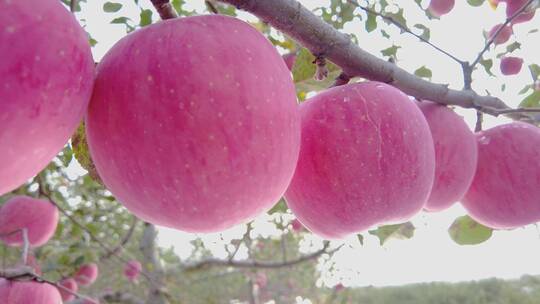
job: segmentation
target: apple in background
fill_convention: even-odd
[[[265,288],[267,286],[268,280],[266,274],[263,272],[257,272],[255,280],[255,284],[261,289]]]
[[[503,28],[495,38],[494,40],[494,44],[499,45],[497,44],[502,44],[506,42],[510,39],[511,36],[513,31],[511,26],[504,26]],[[492,39],[498,30],[500,28],[504,25],[502,24],[498,24],[493,27],[489,32],[488,37],[490,39]]]
[[[334,290],[337,292],[341,291],[345,289],[344,285],[341,283],[339,283],[334,286]]]
[[[523,59],[518,57],[506,56],[508,57],[502,57],[501,59],[500,66],[500,70],[503,75],[514,75],[519,73],[522,67],[523,63]]]
[[[140,262],[136,260],[132,260],[127,263],[126,264],[124,270],[124,275],[131,281],[135,281],[138,277],[142,269],[142,266]]]
[[[461,116],[445,106],[427,101],[423,101],[418,104],[428,123],[431,131],[435,148],[435,177],[433,186],[427,203],[423,208],[428,211],[440,211],[446,209],[462,198],[470,186],[476,170],[477,160],[477,145],[475,137]]]
[[[76,281],[72,278],[67,278],[58,283],[60,284],[60,285],[75,293],[78,291],[78,285]],[[60,294],[63,301],[66,302],[75,299],[75,295],[66,291],[61,288],[57,288]]]
[[[5,204],[0,207],[0,240],[10,246],[23,246],[23,237],[22,228],[26,228],[30,245],[35,247],[43,245],[53,236],[57,226],[59,218],[58,209],[52,203],[48,201],[25,196],[15,196],[8,200]]]
[[[439,17],[448,13],[452,10],[455,4],[455,0],[431,0],[429,6],[428,5],[428,10],[433,16],[438,17]]]
[[[344,85],[326,90],[300,104],[302,120],[302,139],[300,156],[294,177],[285,195],[289,208],[307,229],[325,238],[339,238],[365,230],[375,225],[402,222],[407,220],[423,208],[431,191],[435,170],[435,157],[434,146],[429,126],[419,108],[404,93],[389,85],[377,82],[366,82]]]
[[[92,91],[94,75],[94,66],[87,35],[70,12],[57,0],[27,0],[23,1],[2,1],[0,13],[0,174],[0,196],[20,186],[44,168],[65,145],[85,113]]]
[[[253,27],[235,18],[219,15],[180,18],[152,24],[125,37],[110,49],[98,66],[96,83],[86,122],[89,147],[99,175],[108,189],[133,213],[147,222],[191,232],[215,232],[246,222],[268,209],[280,199],[292,178],[298,157],[300,138],[300,122],[295,90],[289,71],[273,45]],[[182,41],[182,43],[167,43],[167,41]]]
[[[540,194],[540,128],[521,122],[513,122],[477,133],[478,151],[478,164],[476,173],[470,188],[462,201],[462,205],[466,208],[470,216],[483,225],[496,229],[512,229],[540,221],[540,206],[539,202]]]
[[[74,276],[75,281],[80,285],[83,286],[87,286],[93,284],[97,278],[99,272],[98,267],[95,263],[92,263],[81,266],[80,268]]]
[[[507,18],[511,17],[512,16],[518,12],[528,1],[529,0],[507,0],[506,3],[506,14]],[[512,23],[515,24],[526,22],[530,20],[534,17],[535,13],[535,10],[528,8],[518,16],[512,20]]]
[[[289,70],[292,71],[294,66],[295,60],[296,62],[296,57],[297,57],[296,53],[290,53],[282,56]]]
[[[0,278],[0,303],[5,304],[60,304],[62,301],[60,294],[55,287],[47,283],[42,283],[31,281],[8,281]]]

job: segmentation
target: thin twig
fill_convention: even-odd
[[[483,113],[479,111],[476,111],[476,119],[475,128],[475,132],[478,132],[482,131],[483,127],[482,128],[483,120]]]
[[[533,113],[540,113],[540,108],[518,108],[514,109],[505,109],[497,110],[498,115],[513,113],[528,113],[526,112]]]
[[[291,266],[315,259],[324,254],[331,254],[340,249],[343,246],[341,245],[334,249],[328,251],[329,242],[325,242],[323,248],[317,251],[307,255],[302,256],[296,259],[285,261],[287,262],[265,261],[248,260],[242,261],[233,261],[217,259],[209,259],[190,265],[185,266],[183,270],[190,271],[197,270],[206,268],[212,266],[220,266],[242,268],[266,268],[270,269],[287,267]]]
[[[389,16],[387,16],[380,12],[375,11],[369,8],[360,5],[357,1],[353,0],[347,0],[349,3],[354,5],[368,13],[378,16],[388,21],[407,33],[414,36],[423,42],[429,45],[435,49],[449,57],[460,64],[464,62],[458,58],[450,53],[421,36],[415,33],[405,25],[402,24],[393,18]]]
[[[126,234],[118,245],[110,251],[104,254],[100,259],[100,261],[106,260],[107,259],[121,251],[131,238],[132,237],[138,222],[137,218],[133,216],[132,223],[129,229]]]
[[[30,245],[28,235],[28,229],[26,228],[22,228],[23,243],[23,247],[22,256],[23,265],[26,265],[27,263],[29,247]]]
[[[53,205],[74,224],[80,228],[88,234],[92,240],[96,243],[106,252],[110,252],[111,250],[107,245],[93,234],[86,226],[81,223],[71,215],[54,200],[45,185],[40,175],[36,175],[36,179],[39,186],[39,194],[44,197],[48,199]],[[152,284],[154,284],[150,275],[144,271],[140,271],[141,275],[142,275]],[[129,261],[119,255],[113,255],[115,258],[124,263],[128,263]]]
[[[209,0],[205,0],[205,3],[208,9],[214,14],[219,14],[219,12],[216,6],[213,2],[214,1]]]
[[[507,25],[511,23],[511,21],[521,14],[530,5],[536,0],[529,0],[516,12],[511,16],[507,18],[503,25],[499,27],[495,33],[490,37],[484,47],[479,53],[476,58],[471,65],[471,68],[474,68],[478,63],[481,59],[483,55],[490,47],[492,45],[499,34]]]

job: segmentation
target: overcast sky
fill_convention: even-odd
[[[323,276],[322,282],[332,287],[338,279],[348,286],[381,285],[398,285],[416,282],[473,280],[491,277],[516,278],[524,274],[540,274],[540,233],[534,225],[513,231],[497,231],[489,241],[477,246],[460,246],[453,243],[447,233],[447,229],[455,218],[465,213],[461,206],[457,205],[449,210],[436,214],[420,214],[412,221],[417,228],[413,240],[392,240],[382,248],[374,237],[366,236],[366,245],[359,247],[353,237],[349,242],[355,248],[345,247],[334,255],[340,272],[338,277]],[[473,60],[484,43],[483,32],[498,23],[504,22],[504,6],[494,11],[485,3],[481,8],[471,8],[463,1],[456,1],[455,10],[438,21],[428,21],[413,1],[397,1],[404,7],[409,24],[422,23],[431,28],[431,41],[462,59]],[[424,65],[433,70],[433,81],[450,84],[453,88],[462,88],[461,68],[452,60],[413,38],[391,27],[384,27],[394,38],[394,43],[402,47],[398,52],[398,64],[411,72]],[[125,34],[124,26],[108,24],[116,14],[104,14],[102,10],[103,0],[90,0],[78,18],[86,19],[87,29],[98,42],[93,51],[97,62],[109,48]],[[490,78],[484,73],[476,73],[473,86],[479,93],[489,92],[502,98],[508,105],[515,106],[524,98],[516,93],[526,84],[532,82],[526,65],[519,75],[510,77],[500,76],[496,59],[493,71],[499,78]],[[540,24],[539,12],[534,19],[516,27],[513,39],[522,43],[522,49],[513,53],[524,58],[526,64],[533,62],[540,63],[540,33],[527,34],[534,26]],[[365,34],[363,23],[357,21],[347,24],[345,31],[358,34],[361,47],[379,56],[381,50],[393,44],[382,38],[380,34]],[[182,257],[187,257],[192,248],[188,241],[195,237],[190,234],[163,228],[160,232],[159,239],[162,246],[174,246],[177,253]],[[124,4],[123,13],[138,23],[139,13],[132,0],[115,0]],[[274,234],[267,215],[263,215],[255,222],[257,232],[266,235]],[[210,244],[215,241],[213,251],[216,256],[225,256],[220,234],[202,236]],[[310,246],[320,244],[321,240],[308,234],[305,241],[301,243],[303,250],[309,250]],[[473,129],[475,118],[474,111],[458,110]],[[222,235],[225,240],[243,234],[243,227],[236,227]],[[508,121],[503,118],[488,118],[483,126],[487,128]],[[314,0],[303,0],[303,4],[311,8],[323,5],[330,1]],[[193,8],[202,8],[203,0],[188,1]],[[72,174],[78,174],[77,166],[71,166]],[[148,0],[140,0],[144,5],[150,8]],[[506,92],[501,92],[501,84],[506,84]],[[247,14],[241,14],[241,18],[252,18]],[[500,47],[494,53],[499,53],[504,48]],[[423,7],[427,6],[427,1],[423,1]]]

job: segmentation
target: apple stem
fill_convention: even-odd
[[[177,13],[171,4],[169,0],[151,0],[152,3],[159,14],[162,20],[178,18],[178,15]]]

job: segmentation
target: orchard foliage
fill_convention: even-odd
[[[416,0],[414,8],[397,1],[327,0],[322,8],[309,4],[312,12],[337,30],[347,32],[352,43],[368,48],[366,37],[385,43],[374,55],[401,67],[402,35],[409,35],[460,66],[464,75],[440,75],[428,63],[409,70],[419,78],[406,83],[422,91],[420,80],[463,78],[465,88],[484,94],[479,78],[498,84],[530,73],[520,92],[510,93],[523,101],[506,117],[517,121],[474,133],[460,116],[465,110],[443,104],[445,99],[419,100],[400,91],[400,74],[387,84],[370,78],[370,70],[352,76],[326,58],[325,50],[314,52],[288,36],[296,28],[274,29],[274,22],[293,19],[276,10],[275,19],[247,17],[232,5],[238,1],[201,1],[197,7],[183,0],[160,1],[103,1],[102,14],[114,28],[122,27],[126,33],[102,58],[92,58],[91,48],[102,43],[87,26],[86,14],[93,3],[83,0],[0,0],[0,256],[0,303],[16,304],[39,303],[216,303],[230,300],[292,303],[298,295],[318,303],[349,303],[363,297],[343,284],[334,257],[345,247],[361,250],[365,238],[377,238],[382,247],[390,240],[414,238],[416,214],[445,210],[458,202],[468,211],[448,228],[449,238],[461,245],[474,245],[486,241],[500,229],[513,229],[540,221],[540,128],[540,66],[519,54],[539,35],[537,26],[522,34],[537,12],[538,2],[523,0],[490,1]],[[463,60],[436,45],[434,25],[458,9],[474,10],[480,14],[495,14],[498,9],[506,17],[485,28],[469,28],[485,36],[484,49],[473,50]],[[155,224],[193,233],[224,232],[194,237],[185,255],[157,246]],[[305,29],[303,35],[319,35],[318,29]],[[171,17],[175,11],[179,19],[160,21],[158,16]],[[504,84],[494,95],[508,93]]]

